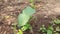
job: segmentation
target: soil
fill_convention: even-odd
[[[60,0],[36,0],[34,1],[36,8],[36,12],[33,16],[33,17],[30,22],[31,25],[33,29],[33,33],[30,32],[30,30],[25,31],[24,34],[44,34],[42,32],[38,31],[42,24],[43,25],[44,24],[46,28],[47,28],[50,23],[52,20],[52,18],[56,18],[60,19]],[[12,24],[17,23],[17,18],[19,14],[20,14],[25,7],[30,6],[30,4],[29,0],[0,0],[0,34],[14,34],[13,27],[12,29]]]

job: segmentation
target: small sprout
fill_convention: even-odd
[[[39,29],[41,30],[39,31],[46,32],[46,30],[45,25],[41,25],[43,26]]]
[[[60,20],[59,19],[55,19],[57,20],[54,20],[55,25],[56,24],[60,24]]]

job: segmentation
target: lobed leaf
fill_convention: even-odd
[[[52,34],[52,31],[51,30],[47,30],[47,34]]]
[[[20,14],[18,17],[18,26],[21,27],[19,26],[24,26],[28,21],[30,17],[25,15],[26,14]]]
[[[22,14],[19,14],[18,19],[18,27],[20,27],[26,25],[27,21],[28,22],[32,15],[33,14],[35,13],[35,9],[34,9],[29,6],[27,7],[23,10]]]
[[[53,21],[55,22],[53,23],[60,24],[60,20],[58,19],[57,19]]]

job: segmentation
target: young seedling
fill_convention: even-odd
[[[57,20],[54,20],[55,25],[56,24],[60,24],[60,20],[59,19],[55,19]]]
[[[48,26],[48,28],[44,28],[46,27],[43,25],[42,26],[40,29],[40,31],[44,32],[42,33],[52,34],[54,30],[52,26]]]
[[[35,8],[34,10],[33,8],[29,6],[27,7],[23,10],[21,14],[18,15],[18,27],[19,27],[21,31],[26,31],[27,29],[31,29],[31,27],[29,23],[29,21],[32,16],[35,12]]]
[[[53,26],[49,26],[48,25],[47,34],[52,34],[54,30]]]
[[[42,33],[46,32],[46,30],[45,25],[42,25],[40,29],[40,31],[44,32]]]
[[[52,31],[54,31],[54,30],[53,26],[49,25],[51,26],[48,26],[48,29]]]
[[[32,8],[35,8],[34,1],[35,0],[30,0],[30,4]]]

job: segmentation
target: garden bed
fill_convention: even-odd
[[[36,12],[37,13],[33,14],[33,18],[30,20],[30,24],[32,27],[33,32],[32,32],[29,30],[24,31],[24,34],[43,34],[43,32],[39,31],[42,25],[45,25],[46,29],[49,27],[50,24],[52,26],[51,22],[56,19],[59,19],[60,21],[60,0],[35,0],[34,2],[36,9],[35,7]],[[0,0],[0,34],[14,34],[13,26],[12,25],[17,23],[17,18],[18,16],[22,11],[25,7],[30,6],[31,6],[30,2],[27,0]],[[55,32],[55,28],[58,26],[59,26],[60,29],[60,25],[58,25],[57,24],[53,26]],[[58,33],[60,34],[60,30]],[[54,31],[53,34],[55,34]]]

